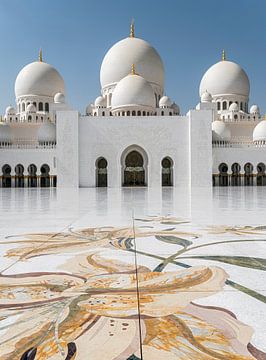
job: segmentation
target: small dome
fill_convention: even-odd
[[[86,115],[91,115],[92,113],[92,109],[93,111],[92,106],[92,104],[89,104],[86,108]]]
[[[239,111],[239,109],[238,104],[234,102],[235,103],[232,103],[229,107],[229,111]]]
[[[65,91],[64,81],[58,71],[50,65],[44,62],[40,61],[36,61],[29,64],[24,67],[19,73],[16,79],[15,84],[15,90],[16,98],[27,95],[33,95],[53,97],[58,92],[64,93]]]
[[[60,103],[64,104],[65,102],[65,95],[63,93],[59,92],[55,94],[54,99],[54,103],[58,103],[56,104]]]
[[[171,99],[167,96],[163,96],[163,98],[162,96],[159,102],[159,107],[171,107],[173,103]]]
[[[157,51],[147,42],[139,38],[132,37],[128,37],[114,44],[106,54],[101,65],[100,78],[102,89],[109,85],[116,84],[125,77],[126,77],[131,66],[134,63],[139,74],[147,80],[151,84],[159,86],[163,91],[164,83],[164,69],[162,61]]]
[[[151,86],[148,81],[147,81],[142,77],[138,75],[134,74],[130,74],[121,80],[117,85],[113,93],[112,100],[112,110],[116,109],[114,108],[127,107],[131,108],[134,107],[144,107],[155,108],[156,106],[154,92]]]
[[[28,106],[27,104],[26,111],[27,112],[32,113],[36,113],[36,108],[33,104],[29,104]]]
[[[14,107],[10,106],[8,106],[5,111],[5,114],[8,115],[15,115],[16,113],[16,109],[15,111]]]
[[[258,106],[259,105],[252,105],[250,108],[250,114],[260,114],[260,110]]]
[[[207,103],[212,102],[212,95],[206,90],[201,96],[201,102],[203,103]]]
[[[253,141],[266,141],[266,120],[261,120],[256,126],[253,131]]]
[[[203,76],[200,85],[200,91],[199,89],[200,97],[206,90],[211,93],[213,97],[219,95],[226,95],[230,94],[244,96],[247,98],[249,97],[250,86],[248,77],[245,71],[237,64],[233,62],[224,60],[220,61],[209,68]]]
[[[220,120],[215,120],[217,121],[212,122],[212,140],[215,141],[230,141],[231,139],[231,132],[228,126],[224,122]]]
[[[50,122],[46,122],[40,126],[38,133],[38,141],[41,142],[55,142],[56,140],[56,125]]]
[[[11,128],[8,126],[10,125],[0,124],[0,142],[7,142],[11,141]]]
[[[98,96],[95,100],[94,104],[96,108],[97,107],[106,107],[106,98],[102,97],[103,96]]]
[[[180,107],[174,102],[171,107],[172,107],[172,108],[174,112],[175,113],[179,115],[180,113]]]

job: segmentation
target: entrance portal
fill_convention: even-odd
[[[125,160],[124,181],[124,186],[145,186],[145,176],[144,161],[142,156],[138,151],[134,150],[133,150],[126,156]]]
[[[107,166],[108,164],[106,159],[105,158],[101,158],[96,162],[97,170],[96,168],[97,174],[97,178],[96,183],[97,187],[107,187]]]

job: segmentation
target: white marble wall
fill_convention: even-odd
[[[204,109],[198,110],[191,110],[188,112],[189,124],[189,140],[187,147],[189,154],[188,159],[189,165],[189,183],[191,187],[212,187],[212,134],[211,125],[213,117],[213,110],[210,103],[210,108],[204,105]]]
[[[174,164],[173,168],[174,174],[173,178],[175,186],[188,185],[188,118],[184,116],[168,116],[160,117],[156,116],[142,117],[93,117],[85,116],[80,118],[79,125],[79,162],[80,186],[89,187],[94,187],[96,183],[96,168],[95,163],[99,157],[105,157],[108,162],[108,187],[120,187],[122,183],[122,167],[121,160],[123,152],[129,147],[139,149],[146,153],[148,159],[147,170],[147,182],[148,186],[161,187],[161,161],[164,157],[168,156],[172,158]]]
[[[57,185],[59,187],[79,187],[79,164],[78,141],[79,141],[78,134],[78,123],[79,115],[78,111],[69,110],[67,111],[58,111],[57,114],[56,132],[57,134],[57,147],[56,151],[57,155],[57,172],[58,176]]]

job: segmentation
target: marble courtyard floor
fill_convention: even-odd
[[[0,359],[34,359],[119,360],[226,359],[266,359],[266,188],[260,187],[214,188],[213,192],[200,189],[151,189],[145,188],[60,190],[56,189],[0,189]]]

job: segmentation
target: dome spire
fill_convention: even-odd
[[[133,38],[135,37],[135,30],[134,19],[132,19],[130,27],[130,37]]]
[[[225,61],[226,59],[226,54],[224,48],[222,51],[222,61]]]
[[[131,66],[131,73],[132,75],[136,75],[135,65],[134,62]]]
[[[42,54],[42,50],[40,47],[39,54],[39,62],[42,62],[43,60]]]

